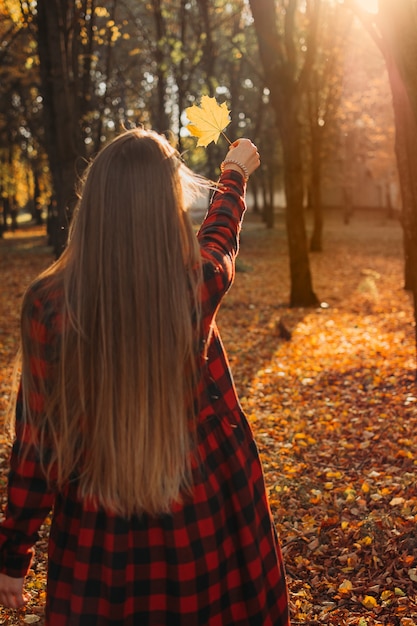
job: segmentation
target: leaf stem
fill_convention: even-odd
[[[222,130],[221,133],[225,139],[226,139],[230,146],[232,143],[227,136]]]

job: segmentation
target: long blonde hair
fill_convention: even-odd
[[[52,381],[36,381],[30,366],[33,348],[25,328],[29,318],[30,296],[26,297],[22,318],[22,385],[26,418],[36,429],[41,450],[49,450],[45,470],[61,489],[74,475],[79,484],[79,495],[122,515],[167,513],[183,492],[192,489],[191,459],[194,442],[194,389],[198,375],[197,365],[201,263],[199,248],[184,202],[184,192],[201,184],[182,163],[166,139],[150,131],[136,129],[123,133],[104,148],[88,168],[66,250],[60,259],[44,273],[28,293],[35,292],[38,299],[48,301],[52,293],[62,289],[62,323]],[[29,395],[40,386],[45,402],[41,413],[31,410]]]

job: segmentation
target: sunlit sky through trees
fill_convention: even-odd
[[[364,9],[368,11],[373,13],[377,13],[378,9],[378,0],[356,0],[357,4],[359,5]]]

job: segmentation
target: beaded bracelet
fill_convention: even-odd
[[[220,168],[221,172],[223,173],[225,169],[225,165],[229,163],[232,163],[238,166],[242,171],[246,182],[249,178],[249,172],[246,166],[238,161],[230,158],[228,158],[221,163]]]

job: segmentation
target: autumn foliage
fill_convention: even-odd
[[[288,308],[289,279],[287,245],[281,216],[274,231],[268,231],[250,214],[244,226],[236,280],[221,309],[218,319],[244,409],[250,419],[261,454],[273,513],[280,535],[288,577],[293,625],[414,626],[417,622],[417,487],[417,392],[415,384],[415,352],[412,302],[403,288],[402,236],[399,223],[377,212],[370,216],[355,215],[347,227],[339,215],[327,216],[326,252],[311,256],[312,274],[323,305],[312,309]],[[10,235],[0,244],[0,260],[2,267],[0,354],[0,409],[4,412],[10,388],[11,362],[17,348],[20,297],[29,280],[52,260],[41,231],[31,230]],[[37,623],[42,626],[42,607],[45,596],[46,523],[27,585],[30,601],[23,612],[0,611],[0,623],[14,624]],[[0,478],[2,500],[4,505],[7,447],[3,444]]]

